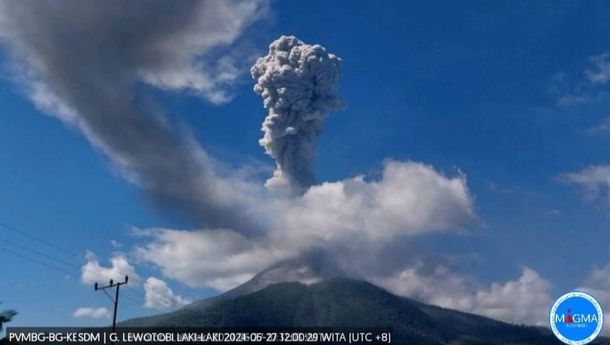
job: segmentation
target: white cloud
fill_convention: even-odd
[[[272,215],[278,222],[277,228],[286,229],[286,234],[301,233],[323,240],[348,239],[354,236],[364,236],[370,239],[379,239],[435,231],[453,230],[474,220],[473,202],[466,184],[466,176],[447,177],[430,166],[421,163],[409,162],[387,161],[384,166],[382,177],[379,181],[368,181],[362,176],[337,182],[328,182],[312,187],[299,199],[291,200],[269,211],[282,213]]]
[[[610,116],[607,116],[602,119],[599,123],[592,127],[586,131],[590,134],[598,134],[602,133],[605,134],[610,133]]]
[[[387,161],[380,179],[376,181],[367,181],[362,177],[327,183],[311,187],[302,197],[290,198],[280,196],[251,204],[242,212],[259,215],[261,223],[268,224],[266,232],[248,237],[229,229],[186,231],[167,229],[152,229],[141,231],[149,242],[138,246],[134,252],[137,257],[160,267],[164,275],[192,286],[204,286],[224,290],[235,286],[249,279],[256,273],[279,260],[297,256],[313,248],[319,248],[337,256],[346,255],[346,265],[355,266],[361,264],[371,266],[383,259],[378,255],[365,255],[373,250],[383,252],[385,247],[417,234],[436,231],[457,231],[475,219],[472,200],[463,175],[448,177],[422,163]]]
[[[606,266],[594,268],[587,279],[585,285],[595,288],[608,290],[609,295],[610,297],[610,264],[607,264]]]
[[[78,318],[86,318],[103,319],[107,319],[111,317],[110,311],[106,307],[96,308],[82,307],[76,309],[73,314],[73,317]]]
[[[400,269],[396,272],[392,274],[372,277],[371,281],[397,294],[435,305],[462,310],[472,310],[473,297],[471,292],[472,288],[466,278],[459,274],[452,268],[442,264],[431,264],[421,259],[417,259],[414,263]]]
[[[578,185],[578,186],[582,187],[586,194],[586,196],[590,201],[598,198],[603,198],[606,202],[610,201],[610,195],[608,194],[610,187],[610,165],[593,165],[576,172],[563,174],[561,177],[565,182]]]
[[[147,232],[152,237],[152,241],[147,244],[136,249],[136,255],[141,259],[158,265],[165,276],[172,278],[192,286],[206,286],[221,290],[226,290],[246,281],[255,273],[274,262],[275,258],[269,248],[236,232],[228,230],[213,230],[185,231],[166,229],[154,229]]]
[[[424,271],[422,262],[418,261],[414,266],[405,269],[392,276],[376,278],[374,282],[398,294],[417,299],[424,302],[445,307],[478,314],[517,324],[528,324],[545,325],[547,316],[547,312],[551,302],[550,293],[551,285],[530,268],[524,267],[519,278],[502,283],[495,282],[486,288],[477,288],[474,283],[454,270],[441,265],[428,272]]]
[[[597,267],[592,270],[580,289],[589,293],[597,299],[604,311],[604,324],[603,333],[610,336],[610,263],[601,267]]]
[[[610,53],[606,52],[589,58],[592,67],[586,70],[585,73],[589,81],[595,84],[607,84],[610,80]]]
[[[129,277],[129,282],[128,286],[138,285],[140,278],[136,273],[134,268],[124,256],[119,255],[115,256],[110,259],[111,267],[105,267],[101,265],[95,255],[91,252],[87,252],[87,261],[81,268],[81,282],[84,284],[93,284],[97,282],[101,285],[104,285],[111,279],[118,282],[123,280],[127,274]]]
[[[475,296],[473,312],[488,316],[497,319],[519,324],[529,324],[544,325],[548,316],[548,309],[551,304],[551,299],[550,295],[551,285],[534,271],[526,267],[522,271],[521,275],[518,280],[508,281],[503,284],[494,282],[488,290],[478,291]]]
[[[173,308],[182,306],[191,302],[186,299],[175,294],[169,287],[165,281],[154,277],[150,277],[144,282],[145,298],[145,307],[160,310]]]
[[[587,59],[588,66],[581,75],[570,75],[564,72],[557,73],[553,76],[550,90],[557,98],[557,105],[565,107],[585,105],[603,101],[607,101],[610,96],[605,87],[610,81],[610,52],[604,52],[604,53],[592,56]]]

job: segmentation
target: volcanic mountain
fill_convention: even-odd
[[[509,344],[532,345],[561,344],[546,328],[511,324],[476,315],[438,307],[395,295],[379,287],[364,281],[347,277],[338,269],[301,260],[289,260],[273,266],[259,273],[249,281],[221,295],[192,303],[176,311],[155,316],[124,321],[119,326],[154,327],[196,327],[200,326],[223,327],[238,326],[259,327],[375,327],[392,329],[393,343],[403,344],[458,345],[476,344],[499,345]],[[610,344],[610,338],[599,338],[593,344]]]

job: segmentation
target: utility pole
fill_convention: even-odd
[[[112,329],[113,334],[115,332],[116,324],[117,311],[118,307],[119,295],[120,286],[128,283],[128,276],[126,275],[124,281],[115,283],[111,278],[108,286],[99,287],[97,281],[94,285],[95,291],[102,290],[109,298],[112,302],[114,306]],[[115,298],[113,299],[106,291],[106,289],[110,289],[114,287],[115,289]]]

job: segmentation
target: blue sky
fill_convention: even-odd
[[[465,173],[478,220],[465,233],[432,233],[412,239],[421,250],[465,259],[460,268],[482,285],[516,279],[525,265],[552,284],[552,298],[585,282],[593,269],[610,264],[610,237],[608,233],[608,205],[603,184],[601,197],[588,200],[578,185],[567,183],[564,174],[608,162],[610,131],[599,126],[609,115],[610,98],[603,93],[607,85],[591,81],[585,71],[595,69],[593,57],[610,51],[610,23],[605,18],[610,8],[607,2],[568,2],[506,3],[481,1],[412,3],[400,1],[272,2],[267,17],[242,34],[240,40],[247,43],[260,55],[264,55],[268,44],[282,34],[293,34],[308,44],[319,43],[343,59],[343,72],[339,92],[348,107],[328,117],[318,142],[315,171],[319,181],[335,181],[361,174],[378,173],[385,158],[423,162],[450,176]],[[81,132],[36,109],[10,76],[11,64],[4,49],[5,78],[0,80],[0,189],[0,221],[78,254],[80,259],[37,243],[6,229],[0,229],[3,239],[23,243],[75,263],[76,275],[69,276],[9,254],[0,256],[0,298],[2,306],[20,311],[14,325],[49,325],[102,324],[108,320],[73,319],[72,314],[80,306],[109,307],[106,297],[80,282],[78,267],[84,263],[86,250],[94,252],[104,267],[116,251],[128,252],[140,239],[131,235],[131,227],[197,228],[198,224],[181,213],[159,208],[109,166],[108,160],[93,148]],[[257,143],[265,111],[246,70],[232,87],[232,101],[218,105],[184,92],[148,91],[167,113],[185,123],[210,154],[234,165],[257,161],[272,169],[273,162]],[[176,280],[166,279],[174,292],[192,300],[212,295],[214,289],[193,287]],[[120,318],[155,313],[132,302],[121,306]],[[157,267],[143,262],[136,266],[140,276],[161,276]],[[143,299],[140,286],[131,293],[134,299]],[[111,240],[120,241],[122,248],[112,247]]]

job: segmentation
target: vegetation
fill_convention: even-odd
[[[4,322],[5,323],[11,321],[14,316],[18,314],[17,313],[15,310],[6,310],[1,312],[0,313],[0,330],[2,330]]]
[[[259,291],[241,296],[188,306],[178,311],[160,316],[126,322],[124,326],[181,326],[292,327],[308,326],[315,327],[362,327],[391,329],[394,343],[400,344],[437,345],[444,344],[467,345],[483,344],[490,345],[531,345],[561,344],[547,329],[538,327],[518,326],[475,315],[423,304],[409,299],[397,296],[366,282],[342,278],[335,278],[311,285],[296,283],[283,283],[272,285]],[[599,339],[593,344],[610,344],[609,339]]]
[[[5,323],[11,321],[14,316],[18,313],[14,310],[6,310],[1,312],[0,313],[0,331],[2,330],[4,322]],[[0,340],[0,344],[4,344],[6,343],[6,339],[4,338]]]

